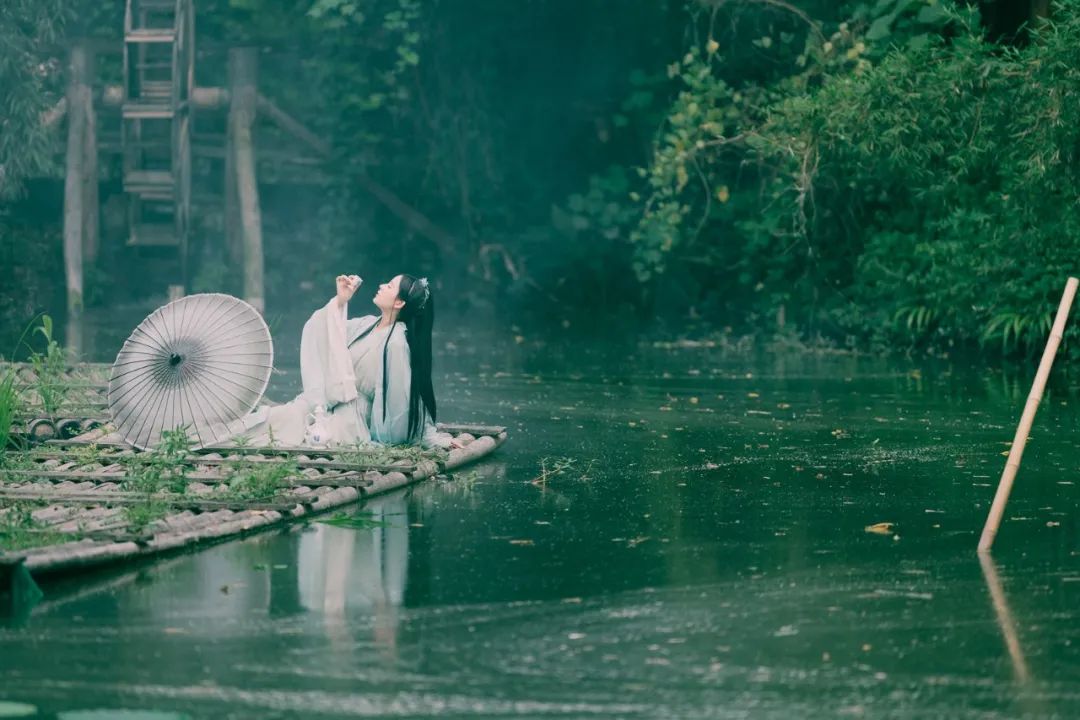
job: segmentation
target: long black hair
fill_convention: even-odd
[[[421,404],[434,423],[436,416],[436,404],[432,381],[432,329],[434,318],[434,302],[427,280],[402,274],[397,299],[403,300],[404,305],[399,311],[396,321],[404,324],[410,357],[411,378],[408,423],[408,439],[413,441],[422,431],[424,420]],[[387,349],[392,329],[384,346],[383,363],[383,418],[385,419],[388,388],[388,374],[386,370]]]

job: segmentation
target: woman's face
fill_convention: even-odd
[[[398,298],[400,288],[401,276],[399,275],[391,279],[391,280],[380,285],[373,299],[374,304],[382,310],[387,311],[394,309],[399,309],[404,306],[404,302]]]

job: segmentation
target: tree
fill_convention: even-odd
[[[0,98],[0,200],[9,199],[19,194],[24,179],[40,170],[51,159],[50,128],[43,122],[45,115],[62,97],[63,60],[42,50],[50,48],[63,29],[69,6],[64,0],[7,0],[0,4]]]

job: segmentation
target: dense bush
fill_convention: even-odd
[[[780,313],[806,330],[900,346],[990,343],[1006,352],[1041,343],[1067,276],[1074,271],[1080,219],[1077,153],[1080,139],[1080,4],[1063,2],[1024,48],[989,42],[976,14],[925,1],[885,0],[829,30],[818,22],[805,22],[801,34],[784,30],[752,39],[757,48],[774,51],[786,73],[764,84],[731,82],[722,43],[706,33],[670,71],[681,82],[644,177],[644,214],[630,236],[639,277],[648,284],[657,273],[677,274],[698,282],[702,299],[712,292],[724,297],[719,315],[730,322]]]

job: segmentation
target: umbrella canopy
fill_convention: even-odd
[[[260,314],[248,303],[225,294],[196,294],[171,302],[148,315],[125,342],[112,367],[108,397],[110,413],[118,435],[140,450],[157,446],[163,431],[184,428],[196,448],[225,440],[244,428],[241,419],[256,406],[267,386],[273,363],[273,345],[269,330]]]

